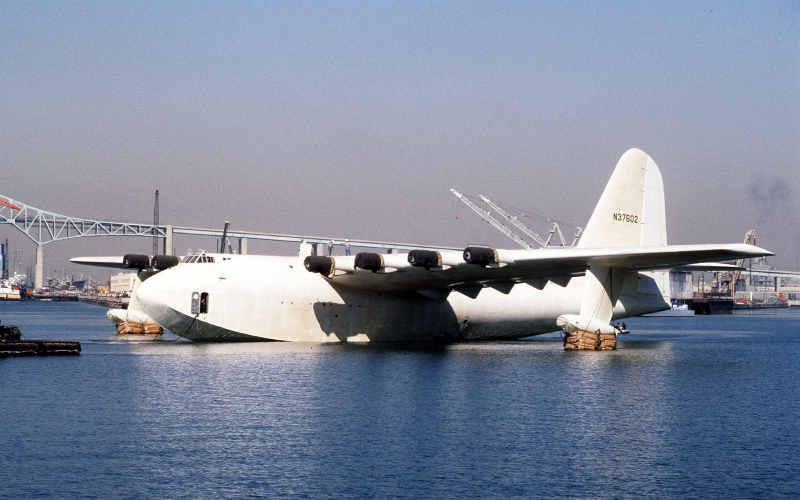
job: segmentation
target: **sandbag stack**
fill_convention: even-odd
[[[163,330],[161,326],[152,321],[143,322],[127,321],[123,321],[116,324],[118,334],[123,335],[159,335],[163,334]]]
[[[578,330],[570,334],[565,335],[564,340],[564,350],[616,350],[617,343],[616,338],[616,334],[607,334],[590,332],[581,330]]]

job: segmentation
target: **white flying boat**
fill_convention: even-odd
[[[712,267],[713,262],[773,255],[764,249],[744,244],[667,245],[663,181],[656,163],[640,149],[630,149],[620,159],[576,247],[528,249],[501,249],[473,246],[461,251],[413,250],[405,254],[360,253],[353,256],[333,257],[302,255],[295,257],[217,254],[199,254],[180,258],[163,256],[85,257],[71,259],[74,263],[139,269],[139,282],[128,307],[139,310],[176,335],[195,341],[235,341],[258,340],[321,342],[469,340],[514,339],[563,330],[566,349],[615,349],[617,331],[609,322],[670,309],[669,269],[694,265]]]

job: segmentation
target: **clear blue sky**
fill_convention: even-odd
[[[252,2],[4,2],[0,4],[0,194],[66,215],[136,222],[152,221],[153,191],[161,190],[161,223],[219,228],[226,219],[237,229],[462,246],[482,242],[507,247],[515,245],[453,201],[451,187],[574,224],[585,224],[617,160],[631,146],[646,150],[661,168],[666,186],[669,240],[673,243],[739,242],[749,228],[757,229],[759,244],[779,254],[774,264],[800,270],[800,2]],[[47,274],[72,255],[150,251],[150,240],[121,238],[46,245]],[[1,227],[0,234],[33,259],[34,246],[9,227]],[[213,242],[178,241],[178,252]]]

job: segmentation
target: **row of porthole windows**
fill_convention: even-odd
[[[192,296],[191,305],[191,314],[207,314],[208,310],[209,294],[206,292],[198,293],[200,292],[193,292]]]

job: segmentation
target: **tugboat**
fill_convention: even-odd
[[[81,350],[79,342],[34,340],[22,339],[22,334],[17,326],[9,325],[0,325],[0,355],[21,354],[49,355],[52,354],[79,354]]]

